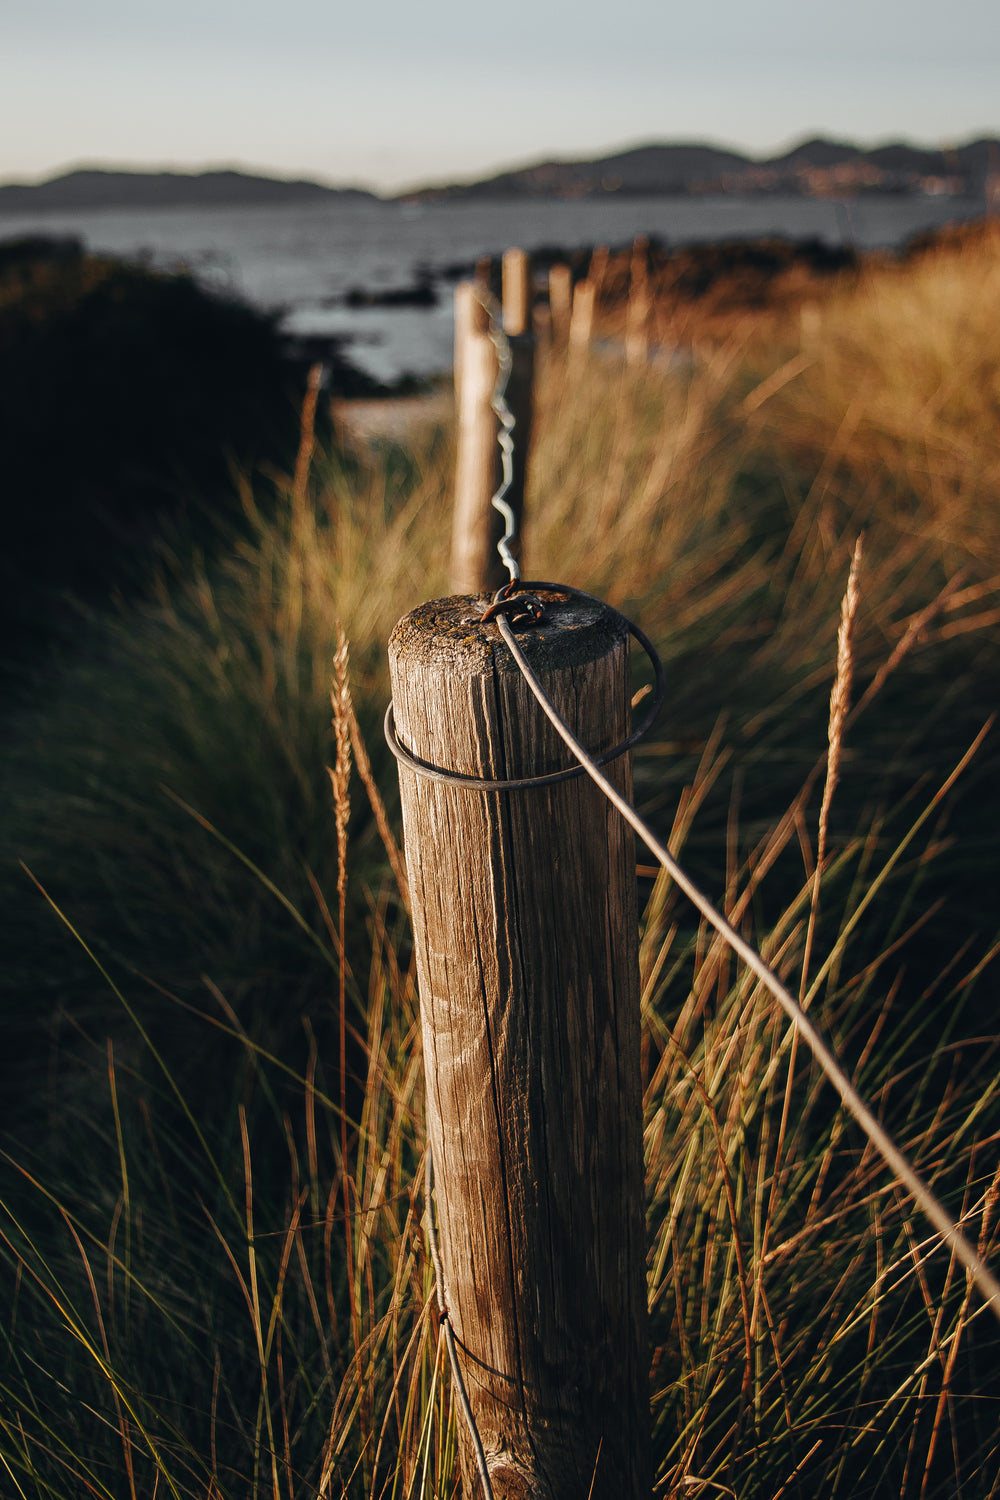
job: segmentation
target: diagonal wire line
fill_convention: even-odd
[[[814,1026],[776,974],[696,886],[631,805],[600,770],[558,714],[521,649],[505,616],[495,618],[501,635],[548,719],[587,772],[701,913],[724,938],[781,1005],[857,1123],[959,1259],[1000,1322],[1000,1285],[932,1192],[869,1109]],[[985,727],[961,764],[966,764],[985,733]]]

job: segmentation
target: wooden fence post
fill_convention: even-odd
[[[573,297],[572,273],[570,267],[564,264],[555,264],[549,269],[548,288],[553,342],[560,347],[565,346],[569,332]]]
[[[427,779],[399,766],[421,1006],[429,1140],[433,1151],[445,1301],[497,1500],[649,1500],[650,1475],[635,856],[632,834],[588,778],[511,791],[485,791]],[[454,597],[423,605],[398,623],[388,645],[397,735],[412,755],[448,771],[504,781],[549,772],[573,763],[534,700],[494,625],[477,622],[477,599]],[[629,721],[628,638],[619,615],[596,603],[550,603],[547,622],[519,637],[557,707],[586,745],[601,751],[625,738]],[[466,1493],[480,1494],[471,1445],[459,1419]],[[631,786],[629,758],[612,763],[617,784]]]
[[[485,306],[478,295],[477,281],[466,281],[457,282],[454,292],[454,323],[453,374],[456,403],[461,402],[466,353],[470,339],[477,334],[485,334],[487,329],[487,318]]]
[[[595,285],[588,279],[578,283],[573,293],[572,313],[569,331],[569,351],[571,360],[575,360],[586,353],[592,338],[595,298]]]
[[[503,326],[509,342],[512,364],[505,398],[513,418],[513,470],[510,488],[505,498],[514,514],[517,534],[512,550],[524,570],[522,530],[527,469],[532,434],[535,344],[532,319],[533,299],[529,258],[521,249],[509,249],[503,256]],[[501,561],[495,577],[486,579],[486,587],[498,587],[509,579]],[[496,542],[502,534],[502,524],[494,532],[494,556]]]
[[[496,352],[487,331],[486,314],[473,283],[462,283],[456,290],[456,390],[458,413],[458,444],[451,558],[450,585],[454,593],[493,591],[508,582],[509,575],[496,549],[505,529],[503,519],[490,503],[501,476],[497,418],[490,407],[497,374]],[[505,398],[514,418],[513,479],[506,498],[516,517],[518,539],[512,550],[518,556],[527,462],[531,434],[534,345],[531,329],[531,291],[528,259],[522,250],[507,250],[503,258],[503,328],[510,342],[512,365]],[[460,325],[464,331],[459,352]]]
[[[513,247],[504,252],[502,260],[502,315],[504,331],[510,336],[521,336],[530,331],[531,301],[530,263],[527,254],[519,248]]]
[[[595,296],[599,298],[602,292],[610,258],[610,251],[608,245],[599,245],[594,247],[592,252],[587,276],[587,280],[592,284],[595,290]]]
[[[499,452],[497,444],[498,422],[490,404],[497,378],[497,355],[488,331],[488,315],[475,282],[463,282],[455,289],[455,380],[457,419],[457,444],[450,583],[454,591],[477,591],[488,586],[490,574],[490,550],[499,520],[491,517],[490,499],[496,488]]]

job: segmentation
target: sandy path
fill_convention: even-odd
[[[450,391],[435,391],[428,395],[376,399],[336,400],[331,404],[337,432],[350,441],[364,443],[383,438],[403,441],[421,429],[446,423],[452,419],[455,402]]]

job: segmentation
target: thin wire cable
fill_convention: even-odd
[[[497,617],[498,629],[546,716],[580,763],[700,912],[725,939],[781,1005],[840,1096],[847,1109],[967,1270],[1000,1322],[1000,1285],[932,1192],[869,1109],[795,999],[753,947],[730,924],[695,885],[630,804],[600,770],[549,701],[540,682],[523,653],[505,616]]]
[[[517,534],[517,518],[512,508],[505,498],[513,482],[513,463],[515,418],[506,399],[506,391],[512,367],[512,356],[509,340],[500,322],[500,308],[495,298],[487,292],[480,292],[480,298],[489,315],[489,334],[497,354],[498,374],[491,401],[491,406],[500,423],[497,439],[501,452],[501,482],[490,502],[504,519],[505,533],[497,544],[497,550],[510,576],[510,586],[520,581],[520,567],[510,547]]]
[[[435,1287],[440,1319],[458,1400],[472,1440],[485,1500],[494,1500],[485,1454],[469,1401],[457,1354],[457,1350],[448,1310],[444,1301],[444,1277],[434,1222],[434,1175],[432,1151],[429,1142],[426,1149],[425,1180],[425,1201],[431,1258],[435,1276]]]

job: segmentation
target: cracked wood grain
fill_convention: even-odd
[[[649,1426],[635,857],[632,834],[589,779],[515,792],[485,792],[432,782],[399,766],[420,992],[429,1137],[433,1151],[446,1302],[497,1500],[586,1500],[639,1500],[649,1497]],[[397,733],[413,754],[442,768],[495,779],[539,774],[569,765],[567,752],[537,706],[494,626],[467,623],[481,601],[462,596],[423,605],[397,624],[389,648]],[[599,605],[550,603],[546,624],[520,637],[561,713],[588,747],[600,752],[626,737],[629,721],[628,635],[619,617]],[[468,1494],[479,1493],[471,1452],[463,1434],[463,1470]],[[624,756],[612,764],[615,783],[630,791],[630,762]]]

